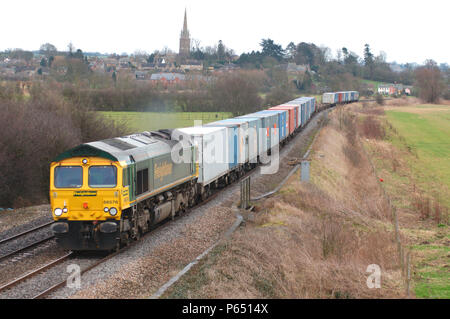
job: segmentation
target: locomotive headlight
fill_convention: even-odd
[[[109,208],[107,207],[105,207],[104,210],[105,213],[109,211]]]
[[[68,208],[66,207],[64,207],[62,211],[64,212],[62,213],[67,213],[68,212]]]
[[[117,209],[115,207],[111,207],[109,211],[110,215],[115,216],[117,213]]]
[[[59,208],[57,208],[54,210],[54,214],[57,216],[61,216],[63,212],[63,210]]]

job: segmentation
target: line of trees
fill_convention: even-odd
[[[236,115],[250,112],[259,108],[266,104],[261,97],[260,91],[269,90],[270,82],[265,72],[257,70],[241,70],[235,72],[222,74],[213,78],[207,83],[200,85],[193,83],[185,83],[182,89],[174,87],[164,90],[160,89],[155,85],[143,82],[135,85],[127,85],[121,82],[115,87],[108,87],[95,89],[66,83],[60,88],[61,95],[70,102],[79,105],[83,105],[99,111],[156,111],[160,112],[179,111],[190,112],[203,111],[216,111],[231,112]]]
[[[432,92],[438,92],[446,98],[450,93],[448,89],[448,68],[445,64],[438,67],[435,61],[432,69],[429,65],[429,61],[426,61],[424,67],[418,67],[412,64],[402,65],[402,72],[396,72],[391,69],[390,65],[386,60],[386,53],[382,51],[376,56],[372,51],[369,44],[365,44],[362,57],[344,47],[336,52],[335,58],[332,57],[331,50],[326,47],[319,47],[312,43],[301,42],[297,44],[291,42],[284,48],[269,38],[260,40],[260,51],[254,51],[241,54],[235,63],[245,69],[259,69],[270,70],[280,64],[291,62],[300,65],[308,65],[313,74],[309,70],[299,79],[295,79],[297,90],[318,93],[313,83],[323,84],[322,90],[331,90],[354,89],[365,91],[359,80],[361,78],[369,80],[392,83],[401,83],[407,85],[414,85],[418,87],[418,91],[427,92],[431,90],[426,88],[423,80],[417,77],[423,78],[424,70],[435,69],[434,73],[441,79],[434,81],[441,83],[438,89],[435,84]],[[217,62],[217,49],[210,54],[212,48],[204,49],[197,44],[191,57],[201,60],[207,56],[209,63]],[[273,92],[281,92],[281,87],[276,87]],[[429,100],[422,92],[421,97]],[[222,46],[221,40],[218,47]],[[436,70],[440,70],[440,76]]]
[[[35,84],[30,91],[30,96],[25,99],[14,84],[0,85],[0,126],[2,130],[0,137],[0,207],[20,207],[45,202],[48,197],[49,177],[49,166],[52,159],[62,152],[81,143],[122,135],[124,132],[120,124],[104,118],[84,105],[67,100],[59,92],[46,85]]]

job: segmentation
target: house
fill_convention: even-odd
[[[158,84],[156,83],[161,83],[166,86],[168,85],[177,84],[183,81],[185,81],[186,78],[184,74],[174,73],[155,73],[151,75],[150,79],[153,83]]]
[[[394,84],[388,84],[384,85],[379,85],[378,88],[378,92],[379,94],[388,95],[393,95],[395,93],[395,89]]]
[[[388,95],[398,95],[405,94],[410,95],[411,93],[411,86],[405,86],[402,84],[383,84],[378,86],[378,92],[379,94]]]
[[[131,59],[128,57],[124,57],[120,58],[118,62],[119,62],[119,66],[122,70],[123,69],[133,68],[135,66],[131,63]]]
[[[184,70],[187,71],[193,71],[191,70],[201,71],[203,70],[203,66],[202,62],[194,60],[189,60],[184,63],[182,63],[180,67]]]
[[[214,67],[213,71],[215,74],[230,73],[236,71],[240,69],[240,67],[235,64],[230,63],[224,65],[218,64],[214,65]],[[209,68],[208,70],[210,70]]]
[[[103,60],[104,64],[104,69],[106,72],[110,72],[115,70],[117,69],[119,65],[118,60],[117,60],[114,58],[107,58]]]

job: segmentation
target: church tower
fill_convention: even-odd
[[[187,28],[187,17],[186,8],[185,11],[183,29],[181,32],[180,38],[179,55],[184,57],[188,57],[190,54],[190,37],[189,32]]]

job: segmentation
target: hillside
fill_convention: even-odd
[[[330,113],[328,122],[321,130],[315,142],[311,156],[311,183],[300,183],[298,171],[276,196],[256,205],[256,213],[246,221],[245,227],[236,232],[230,241],[216,248],[184,278],[167,292],[165,297],[198,298],[339,298],[394,297],[402,296],[400,271],[396,265],[394,237],[386,203],[380,192],[379,186],[360,147],[350,133],[355,127],[355,120],[338,109]],[[378,263],[383,271],[383,289],[369,290],[366,285],[367,265]]]

